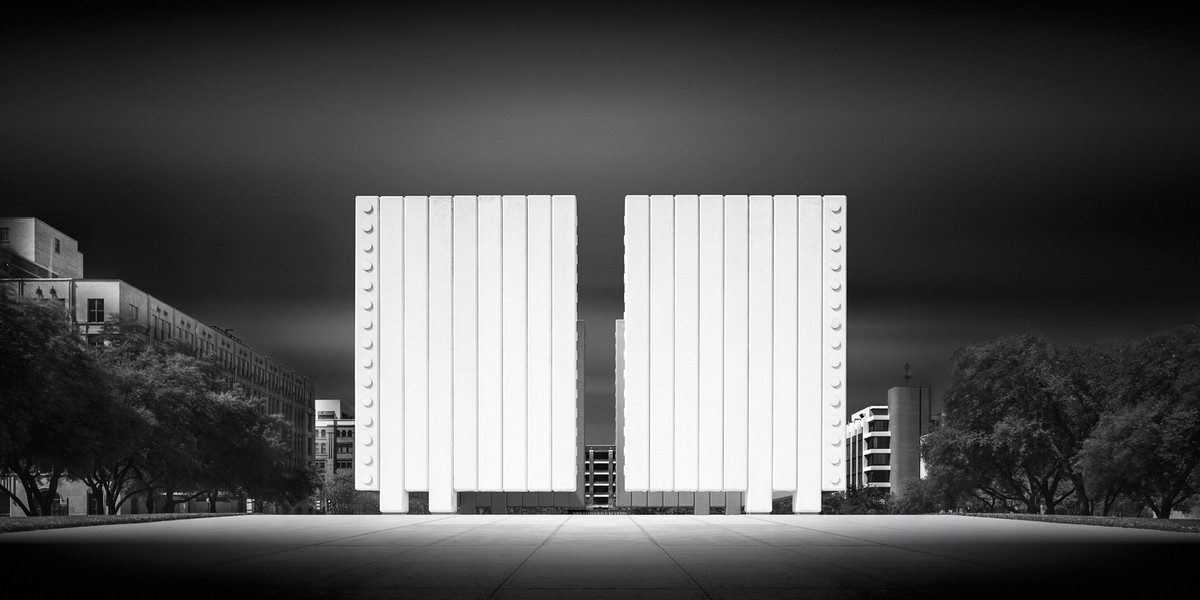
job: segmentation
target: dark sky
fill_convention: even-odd
[[[0,26],[0,160],[4,166],[0,214],[38,217],[79,240],[89,277],[122,279],[208,323],[230,328],[255,348],[317,379],[317,397],[352,399],[354,197],[359,194],[576,194],[580,206],[580,314],[588,323],[589,443],[612,440],[612,323],[621,313],[623,196],[627,194],[844,194],[848,196],[849,409],[883,401],[911,362],[914,383],[945,391],[951,352],[965,344],[1028,330],[1062,342],[1140,335],[1200,319],[1200,227],[1185,214],[1200,189],[1200,45],[1187,17],[1166,13],[933,12],[878,8],[836,12],[627,12],[615,17],[595,5],[593,14],[326,10],[146,13],[10,14]]]

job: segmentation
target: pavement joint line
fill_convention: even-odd
[[[546,545],[546,543],[558,533],[566,523],[570,521],[569,514],[539,545],[530,552],[520,564],[516,566],[513,570],[487,597],[490,600],[520,571],[533,555]],[[511,517],[516,515],[509,515]]]
[[[796,528],[833,535],[852,540],[863,542],[870,545],[880,546],[942,559],[946,559],[989,569],[997,569],[995,565],[969,560],[951,555],[940,554],[878,541],[869,540],[858,537],[841,534],[836,534],[798,525],[793,525],[765,519],[754,515],[746,515],[749,517],[767,523]],[[870,576],[827,561],[821,561],[836,566],[841,567],[854,573],[870,577]],[[1015,576],[1023,575],[1018,571],[1001,567],[1000,570],[1006,571]],[[774,547],[778,547],[803,556],[809,556],[784,547],[764,542]],[[898,529],[889,527],[888,529],[903,531]]]
[[[630,518],[630,516],[624,517],[631,520],[636,527],[662,552],[669,558],[672,562],[692,583],[706,598],[713,599],[713,596],[699,584],[691,574],[684,568],[678,562],[666,549],[662,547],[654,537],[649,535],[641,525],[637,521]]]
[[[484,523],[467,530],[426,544],[410,546],[397,553],[382,557],[376,560],[356,565],[350,569],[336,573],[327,576],[307,583],[302,586],[293,587],[279,592],[274,595],[287,595],[298,590],[306,589],[313,584],[342,575],[349,571],[372,565],[422,549],[431,547],[450,539],[493,524],[508,520],[511,515],[494,523]],[[447,515],[440,518],[427,520],[412,524],[395,526],[387,529],[350,536],[342,539],[348,539],[376,533],[380,531],[390,531],[423,524],[440,522],[454,517],[457,515]],[[330,542],[325,542],[301,547],[306,547],[326,545]]]
[[[214,563],[210,565],[201,565],[188,569],[182,569],[177,573],[194,573],[209,568],[225,566],[249,560],[254,560],[301,549],[331,545],[331,540],[290,547],[254,555],[236,558]],[[452,514],[444,517],[422,521],[418,523],[398,525],[387,529],[352,535],[340,538],[335,541],[341,541],[385,531],[390,531],[411,526],[437,522],[450,518]],[[420,546],[414,546],[390,556],[381,558],[368,564],[372,564],[407,553],[414,549],[423,548],[437,542]],[[305,531],[315,527],[305,527]],[[321,581],[327,577],[315,581]]]
[[[745,537],[763,545],[807,558],[852,574],[856,576],[862,576],[875,582],[884,587],[892,584],[871,576],[869,573],[863,573],[849,568],[839,563],[822,559],[804,554],[785,546],[780,546],[751,536],[742,532],[732,530],[718,523],[717,526],[729,532]],[[740,515],[745,518],[778,525],[783,525],[775,521],[764,520],[753,515]],[[838,534],[830,534],[872,544],[872,542]],[[828,533],[810,528],[798,526],[792,526],[798,528],[823,533]]]

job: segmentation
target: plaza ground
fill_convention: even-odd
[[[378,515],[374,516],[240,515],[229,517],[45,530],[0,535],[0,556],[8,584],[27,579],[44,591],[180,598],[225,596],[268,598],[782,598],[1022,598],[1054,592],[1111,593],[1131,586],[1143,595],[1186,587],[1200,558],[1200,534],[941,515],[912,516],[824,515],[603,515]]]

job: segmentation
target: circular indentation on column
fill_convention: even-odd
[[[374,401],[372,396],[368,395],[364,396],[361,402],[365,407],[370,407],[373,405]]]
[[[363,388],[371,388],[373,385],[373,379],[369,376],[363,375],[360,382]]]
[[[373,424],[373,419],[368,415],[369,416],[364,416],[361,420],[362,424],[367,427],[371,427]]]
[[[840,337],[833,337],[830,341],[830,347],[836,350],[841,348],[842,342]]]
[[[841,459],[838,455],[834,455],[830,457],[829,461],[831,465],[838,465],[841,463]]]
[[[831,437],[830,442],[831,446],[837,447],[841,445],[843,441],[841,437],[835,434],[835,435]]]
[[[841,397],[838,395],[832,395],[829,399],[829,405],[833,407],[839,407],[841,404]]]
[[[363,291],[372,291],[374,287],[373,281],[368,279],[368,280],[363,281],[362,286]]]
[[[828,202],[828,206],[830,210],[834,213],[840,213],[843,207],[841,199],[830,199]]]
[[[365,203],[367,204],[364,204],[362,209],[365,214],[371,214],[374,210],[374,205],[370,203]]]
[[[362,479],[363,484],[366,485],[372,485],[373,483],[373,479],[371,475],[367,474],[365,474]]]
[[[362,362],[362,366],[365,368],[370,368],[373,366],[373,362],[372,358],[368,357],[365,357]]]
[[[841,289],[842,283],[840,279],[834,278],[830,280],[829,285],[830,289],[836,291]]]
[[[842,382],[840,378],[835,376],[830,379],[830,386],[835,389],[841,387]]]
[[[829,260],[829,266],[830,270],[835,271],[840,271],[842,267],[841,261],[835,259]]]
[[[373,464],[373,457],[368,454],[364,454],[361,460],[361,464],[368,466]]]
[[[368,272],[372,271],[374,266],[370,260],[363,260],[360,266],[363,271]]]
[[[364,446],[372,446],[374,441],[372,436],[368,433],[364,433],[360,435],[362,439]]]
[[[840,367],[841,365],[841,361],[839,357],[836,356],[830,359],[830,366],[835,369]]]
[[[374,228],[373,224],[369,221],[365,221],[362,225],[362,231],[366,233],[371,233]]]
[[[831,475],[829,479],[830,483],[835,485],[840,483],[841,479],[838,475]]]
[[[371,349],[373,346],[373,341],[372,339],[368,337],[369,338],[364,338],[362,342],[362,347],[365,349]]]
[[[372,329],[373,325],[373,321],[370,319],[364,319],[362,322],[362,327],[364,330],[368,330]]]
[[[829,323],[829,327],[834,330],[840,330],[842,326],[841,320],[837,318],[832,318]]]
[[[834,416],[829,421],[831,426],[835,427],[840,426],[842,422],[840,417],[838,416]]]
[[[842,228],[842,223],[838,220],[832,220],[829,224],[829,230],[836,233],[840,232]]]
[[[840,310],[842,305],[840,299],[836,297],[830,299],[829,305],[830,309],[835,310]]]
[[[361,249],[365,252],[372,252],[374,248],[373,243],[369,241],[364,241]]]
[[[373,310],[373,302],[369,299],[364,299],[361,303],[361,307],[365,310]]]

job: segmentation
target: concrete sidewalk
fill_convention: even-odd
[[[226,517],[0,534],[0,559],[6,582],[34,581],[41,591],[118,593],[121,597],[257,597],[342,599],[351,598],[923,598],[1038,597],[1049,592],[1113,593],[1132,584],[1142,594],[1188,586],[1200,559],[1200,535],[959,516],[847,516],[725,515],[703,516],[403,515],[367,516],[241,515]]]

